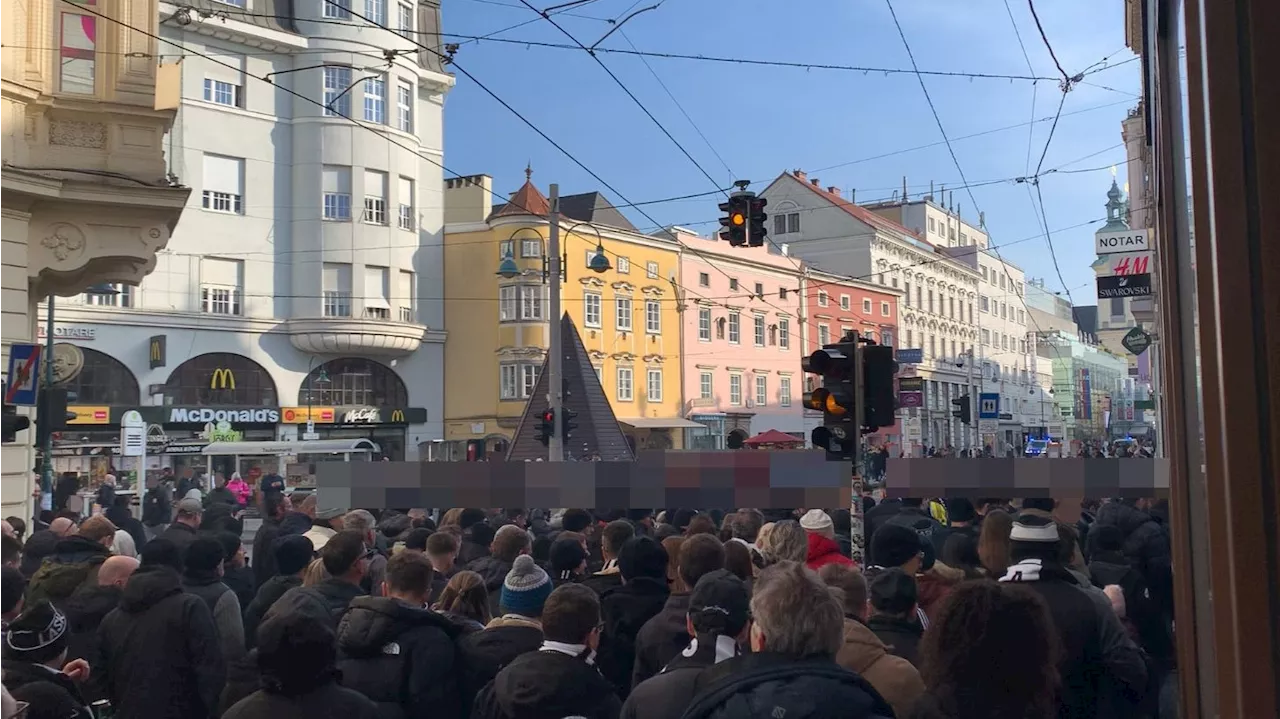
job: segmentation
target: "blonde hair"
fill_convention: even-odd
[[[316,557],[304,571],[302,585],[305,587],[313,587],[325,580],[329,576],[326,570],[322,559]]]
[[[483,578],[476,572],[464,570],[457,573],[450,579],[435,605],[437,611],[452,613],[472,619],[485,626],[492,620],[488,604],[488,593]]]
[[[660,543],[667,552],[668,558],[667,576],[668,584],[672,593],[687,593],[692,590],[685,585],[678,572],[680,550],[686,539],[684,536],[672,536],[665,539]]]
[[[442,517],[439,526],[442,528],[446,526],[456,526],[460,527],[461,519],[463,508],[450,508]]]

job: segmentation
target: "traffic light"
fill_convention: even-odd
[[[811,434],[812,445],[825,449],[828,460],[854,460],[860,435],[857,426],[857,363],[856,341],[827,345],[802,360],[802,371],[821,375],[823,386],[805,394],[802,401],[806,408],[823,412],[823,425],[814,429]]]
[[[897,409],[895,379],[898,368],[892,347],[877,345],[867,345],[862,348],[863,366],[863,432],[874,432],[883,427],[893,426],[896,420],[895,414]]]
[[[748,204],[748,218],[749,222],[748,245],[752,247],[764,246],[767,235],[766,223],[768,216],[764,211],[767,204],[767,199],[760,197],[750,197]]]
[[[555,415],[553,410],[548,408],[542,412],[540,416],[539,441],[545,446],[549,446],[550,441],[555,433]]]
[[[971,423],[971,401],[969,395],[964,396],[950,401],[955,408],[951,413],[953,417],[960,419],[963,423],[967,425]]]
[[[720,218],[720,224],[725,230],[720,233],[720,239],[728,241],[731,246],[736,247],[745,245],[747,241],[747,232],[749,207],[746,195],[736,194],[729,197],[727,202],[719,204],[719,209],[727,215]]]
[[[566,442],[571,439],[572,431],[578,427],[577,423],[573,421],[577,416],[578,413],[567,408],[562,408],[562,412],[560,420],[562,441]]]
[[[0,444],[9,444],[18,441],[18,432],[25,430],[31,425],[31,420],[19,414],[18,409],[11,404],[5,404],[4,399],[9,390],[9,385],[0,382]]]
[[[68,410],[68,404],[76,399],[75,395],[62,388],[41,388],[37,397],[38,414],[36,420],[36,432],[35,443],[36,447],[43,447],[50,434],[62,431],[67,427],[68,422],[75,419],[76,414]]]

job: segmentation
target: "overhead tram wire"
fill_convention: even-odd
[[[85,5],[84,12],[104,19],[120,26],[139,33],[160,42],[163,42],[178,48],[187,54],[197,57],[201,57],[214,63],[241,73],[246,76],[263,82],[288,93],[318,107],[332,111],[337,116],[356,126],[363,128],[416,156],[426,160],[450,175],[461,176],[441,163],[401,143],[395,141],[391,137],[380,132],[374,128],[349,116],[339,113],[321,102],[294,90],[275,83],[264,77],[252,74],[208,54],[192,50],[179,42],[162,37],[148,30],[136,27],[116,18],[110,16]],[[511,203],[511,199],[491,190],[489,194],[506,203]],[[697,297],[701,298],[700,294],[682,286],[677,283],[672,284]],[[528,208],[521,206],[529,215],[545,219],[545,216],[535,213]],[[655,221],[637,205],[631,204],[653,223]],[[468,74],[469,78],[479,86],[485,87]],[[621,197],[621,193],[611,187],[609,188]],[[596,176],[597,180],[608,186],[608,184]],[[458,70],[466,74],[466,71],[455,65]],[[420,43],[414,43],[424,48]],[[524,118],[517,113],[518,117]],[[279,297],[283,295],[273,295]]]
[[[926,84],[922,75],[917,74],[917,78],[932,114],[945,143],[951,158],[962,180],[968,185],[966,176],[949,139],[936,107],[930,95]],[[917,66],[912,49],[894,9],[892,0],[885,0],[891,16],[913,68]],[[1005,275],[1010,282],[1015,282],[997,246],[989,246],[995,253]],[[1022,295],[1018,296],[1025,309],[1027,316],[1035,326],[1037,334],[1043,331],[1035,321],[1030,309]],[[966,187],[966,193],[974,207],[975,211],[982,212],[970,187]],[[1051,345],[1057,354],[1056,345]],[[1052,243],[1050,249],[1052,254]],[[1056,266],[1056,257],[1054,261]]]
[[[630,203],[626,196],[543,131],[526,117],[451,58],[430,48],[424,44],[411,38],[403,38],[423,49],[434,54],[443,60],[448,59],[450,65],[464,75],[483,91],[496,101],[590,176],[625,202]],[[727,278],[736,279],[700,251],[674,238],[677,243],[700,258]],[[347,9],[351,16],[399,37],[405,37],[353,10]],[[631,204],[637,211],[656,226],[663,227],[639,205]],[[770,303],[764,303],[787,316],[795,316],[785,310]],[[321,0],[326,4],[339,5],[335,0]],[[714,186],[718,186],[713,177],[707,176]],[[698,295],[691,290],[684,288],[686,292]]]
[[[1009,0],[1004,0],[1004,4],[1014,32],[1016,40],[1023,56],[1030,74],[1034,74],[1034,68],[1031,62],[1015,18],[1013,16]],[[1028,138],[1024,172],[1031,175],[1030,166],[1030,159],[1034,136],[1034,122],[1028,125]],[[1038,83],[1034,83],[1033,88],[1031,106],[1031,119],[1034,121],[1037,104]]]

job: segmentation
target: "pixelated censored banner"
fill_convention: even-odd
[[[316,464],[318,509],[329,510],[428,507],[576,507],[592,509],[656,508],[661,507],[754,508],[849,507],[852,495],[852,465],[847,462],[828,462],[823,451],[642,451],[634,462],[444,462],[434,463],[382,462],[333,462]],[[1159,497],[1168,489],[1169,471],[1166,459],[888,459],[884,487],[889,496],[1043,497],[1068,498],[1099,497]]]

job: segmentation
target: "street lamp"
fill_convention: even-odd
[[[44,350],[44,376],[43,383],[46,390],[53,388],[54,366],[53,357],[55,341],[55,295],[49,294],[46,305],[46,340]],[[51,496],[53,480],[52,441],[52,432],[45,432],[41,450],[43,455],[41,479],[42,505],[44,496]],[[100,283],[86,289],[84,295],[100,297],[119,295],[120,291],[110,284]],[[50,418],[37,416],[37,421],[47,422]],[[145,478],[140,477],[139,482]]]

